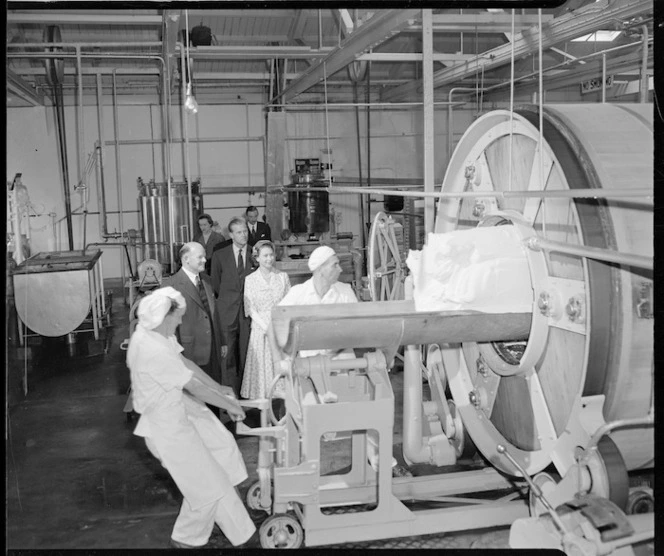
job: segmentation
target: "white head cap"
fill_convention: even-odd
[[[313,251],[310,256],[308,260],[308,266],[311,272],[313,272],[333,256],[337,254],[335,252],[330,246],[320,246]]]
[[[169,286],[155,290],[140,301],[137,312],[138,319],[139,323],[145,328],[151,330],[160,325],[170,310],[173,302],[175,302],[178,308],[182,309],[186,308],[186,302],[181,293]]]

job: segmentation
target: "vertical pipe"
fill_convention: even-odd
[[[192,192],[189,159],[188,115],[185,106],[187,81],[181,78],[181,92],[182,96],[181,109],[182,131],[184,142],[185,155],[184,158],[185,171],[187,184],[187,226],[189,230],[190,237],[194,237],[194,231],[192,228]],[[185,49],[181,47],[181,63],[183,68],[185,61]],[[172,220],[172,210],[169,210],[169,219]],[[171,205],[171,200],[169,196],[169,208]],[[189,64],[188,58],[185,63]]]
[[[515,22],[515,10],[512,8],[511,19],[511,30],[510,41],[511,45],[510,68],[510,103],[509,107],[510,113],[509,153],[508,158],[509,169],[508,174],[508,190],[512,190],[513,174],[513,129],[514,131],[513,123],[514,89],[514,64],[515,60],[514,49],[514,40],[515,32],[514,28]]]
[[[477,90],[475,88],[463,87],[455,87],[451,88],[448,94],[448,103],[447,107],[448,113],[448,129],[447,131],[448,165],[452,155],[453,129],[453,114],[452,97],[455,92],[463,91],[466,92],[474,92]],[[480,89],[480,91],[484,91],[486,89]]]
[[[318,49],[321,50],[323,41],[322,40],[322,13],[321,9],[318,9]]]
[[[108,237],[107,224],[107,219],[105,195],[104,170],[104,161],[105,157],[104,152],[103,111],[102,89],[101,78],[101,74],[96,74],[97,96],[97,109],[98,131],[99,139],[96,148],[99,148],[99,157],[98,170],[99,174],[98,187],[98,200],[100,213],[99,217],[100,221],[100,230],[102,238]]]
[[[422,18],[423,94],[423,123],[424,157],[423,161],[424,173],[424,193],[432,193],[434,189],[434,114],[433,57],[432,9],[423,9]],[[424,199],[425,208],[424,219],[425,242],[428,233],[433,231],[434,225],[434,197],[428,197]]]
[[[98,317],[97,306],[95,277],[93,269],[88,271],[88,275],[89,291],[91,306],[94,333],[95,341],[99,339]]]
[[[543,134],[543,126],[544,122],[543,113],[543,102],[544,98],[543,83],[543,60],[542,37],[542,10],[538,7],[538,31],[539,41],[538,45],[539,55],[539,136],[538,144],[539,152],[539,182],[541,190],[545,189],[544,178],[544,172],[543,153],[544,149]],[[542,235],[546,236],[546,219],[545,215],[546,207],[546,200],[542,199]]]
[[[19,205],[17,195],[17,188],[13,187],[10,194],[10,214],[14,231],[15,253],[14,258],[17,264],[21,264],[25,259],[23,251],[22,238],[20,223]]]
[[[602,56],[602,74],[601,97],[601,102],[603,105],[606,101],[606,56],[605,52]]]
[[[79,45],[76,49],[77,77],[78,87],[78,130],[79,152],[78,171],[79,183],[83,182],[85,177],[83,167],[83,162],[85,159],[85,144],[84,137],[83,114],[83,89],[82,80],[81,57],[81,50]],[[85,238],[83,242],[83,248],[85,245]]]
[[[121,169],[118,120],[117,89],[116,91],[116,71],[114,68],[112,75],[113,108],[114,128],[115,151],[116,171],[117,196],[119,217],[119,228],[120,234],[123,234],[124,227],[123,224],[123,211],[122,188]],[[122,283],[124,286],[126,277],[125,268],[125,260],[121,255],[121,277]],[[126,290],[123,286],[123,301],[126,305]]]
[[[252,184],[251,181],[251,167],[252,169],[251,160],[251,145],[249,141],[246,142],[247,154],[248,159],[247,164],[248,185],[250,188]],[[246,135],[248,138],[250,132],[249,113],[248,101],[245,101],[245,106],[246,128]]]
[[[406,345],[404,351],[404,371],[403,428],[403,446],[404,458],[408,464],[424,462],[429,463],[431,451],[429,447],[423,444],[422,411],[423,398],[422,391],[422,376],[420,368],[421,354],[419,346],[413,345]]]
[[[165,182],[167,187],[167,191],[169,234],[167,246],[169,252],[170,270],[174,273],[175,265],[173,248],[174,236],[174,225],[171,208],[173,204],[171,186],[172,177],[171,144],[170,110],[171,104],[171,94],[170,67],[165,64],[163,68],[167,102],[166,111],[166,118],[165,127],[166,125],[167,153],[167,174]]]
[[[367,143],[367,152],[366,156],[367,162],[367,174],[366,187],[371,188],[371,109],[370,105],[371,95],[370,91],[371,85],[371,61],[369,61],[367,68],[366,100],[367,108],[366,112],[367,120],[367,133],[366,137]],[[361,234],[362,240],[362,252],[366,253],[368,240],[367,235],[367,221],[370,220],[370,215],[365,214],[364,201],[363,196],[360,196],[360,203],[362,226]],[[366,266],[368,257],[364,256],[363,276],[367,274],[367,270]],[[367,195],[367,199],[370,199],[370,195]]]
[[[68,246],[70,251],[74,250],[73,240],[72,219],[70,188],[68,169],[64,112],[62,85],[57,83],[54,87],[54,95],[57,123],[60,155],[61,161],[63,181],[68,238]]]
[[[353,91],[355,107],[357,140],[358,164],[359,186],[362,187],[362,166],[361,143],[360,121],[359,106],[357,95],[357,90],[358,84],[354,79],[353,84]],[[359,197],[360,202],[361,220],[361,226],[364,226],[364,219],[362,213],[362,194]]]
[[[647,25],[642,25],[643,39],[643,45],[641,69],[641,75],[639,93],[639,103],[646,103],[648,95],[648,84],[649,80],[647,72],[648,46],[648,29]]]

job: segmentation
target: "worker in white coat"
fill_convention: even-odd
[[[334,250],[328,246],[320,246],[313,251],[308,260],[308,266],[312,273],[312,277],[303,283],[294,285],[279,303],[280,306],[291,305],[307,305],[349,303],[357,303],[358,301],[351,286],[338,281],[342,271],[339,259]],[[330,350],[303,350],[298,353],[299,357],[310,357],[320,354],[333,355],[335,359],[355,358],[353,349],[346,349],[337,353]],[[377,470],[379,457],[378,448],[378,440],[375,433],[368,433],[367,438],[367,451],[369,462],[374,470]],[[392,457],[392,477],[405,477],[412,476],[409,470],[399,464],[396,459]]]
[[[156,290],[141,300],[137,311],[138,323],[129,343],[127,362],[130,369],[134,406],[141,415],[134,433],[145,438],[147,447],[169,472],[184,498],[171,535],[171,545],[178,548],[203,547],[208,541],[215,523],[234,546],[246,543],[256,530],[241,500],[235,487],[247,478],[246,467],[232,433],[205,407],[207,403],[226,410],[235,421],[246,418],[243,409],[227,387],[223,387],[193,363],[181,355],[183,349],[176,340],[175,331],[186,309],[184,297],[171,286]]]

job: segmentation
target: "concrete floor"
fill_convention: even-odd
[[[148,451],[142,439],[132,434],[136,422],[129,422],[123,410],[129,385],[129,374],[125,364],[125,353],[118,346],[127,337],[128,309],[123,303],[122,289],[114,289],[111,323],[104,340],[89,348],[82,342],[77,345],[77,356],[69,357],[64,339],[41,338],[40,344],[32,347],[26,360],[24,350],[8,350],[8,408],[6,464],[7,515],[6,548],[14,549],[167,549],[171,530],[181,502],[181,495],[166,471]],[[507,548],[508,530],[504,528],[341,545],[337,548]],[[238,437],[250,477],[240,488],[242,495],[257,479],[257,438]],[[395,443],[400,443],[402,383],[402,373],[396,372],[392,376],[397,408]],[[231,546],[216,527],[208,548],[227,548]],[[255,535],[244,548],[259,548],[258,539]],[[27,372],[28,394],[23,393],[21,378]],[[250,426],[258,425],[257,414],[249,414]],[[423,468],[414,470],[416,475],[431,472]],[[339,463],[345,457],[339,453]]]

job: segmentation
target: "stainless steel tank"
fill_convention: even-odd
[[[327,191],[322,189],[327,186],[321,174],[297,173],[292,175],[292,187],[302,187],[304,191],[289,191],[288,196],[288,204],[290,213],[289,226],[291,232],[296,233],[321,234],[329,231],[329,195]],[[321,187],[321,191],[315,191],[317,187]]]
[[[164,266],[170,265],[170,247],[174,250],[174,260],[177,259],[177,252],[183,243],[191,240],[195,234],[198,215],[204,212],[199,180],[191,184],[192,197],[192,210],[191,221],[193,229],[193,236],[190,232],[187,219],[188,205],[188,188],[187,183],[171,183],[171,190],[172,210],[169,212],[168,199],[168,185],[164,183],[156,183],[152,181],[144,183],[139,177],[138,181],[141,224],[144,245],[143,259],[154,259]],[[169,214],[172,215],[174,226],[172,245],[169,239],[169,229],[170,225]]]

